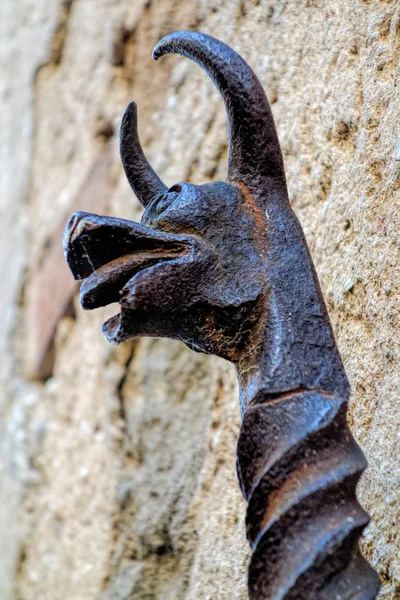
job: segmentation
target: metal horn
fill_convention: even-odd
[[[287,199],[286,184],[282,154],[271,110],[264,91],[257,77],[249,66],[238,54],[225,44],[211,36],[191,31],[179,31],[166,36],[154,47],[153,56],[155,60],[168,53],[180,54],[197,62],[210,76],[223,98],[228,116],[229,140],[228,182],[243,183],[259,203],[265,208],[271,193]]]
[[[146,207],[155,195],[165,193],[168,189],[155,172],[147,160],[145,156],[139,140],[137,124],[137,107],[135,103],[131,102],[126,109],[122,119],[119,134],[119,147],[122,163],[128,180],[131,187],[141,204]]]

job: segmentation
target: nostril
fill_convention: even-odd
[[[69,220],[67,224],[66,229],[70,230],[75,227],[76,224],[79,218],[76,213],[74,213]]]
[[[81,213],[77,212],[75,212],[71,217],[66,225],[64,235],[65,239],[70,238],[74,232],[81,218]]]
[[[97,216],[92,214],[81,211],[76,211],[71,217],[66,226],[64,233],[63,242],[65,248],[70,244],[86,230],[89,229],[93,229],[96,224]]]
[[[88,216],[88,213],[81,211],[75,211],[68,222],[66,226],[66,230],[70,231],[74,230],[79,223],[84,217]]]
[[[182,189],[182,186],[179,184],[175,184],[175,185],[171,187],[168,191],[168,193],[174,193],[172,192],[179,193],[180,193]]]

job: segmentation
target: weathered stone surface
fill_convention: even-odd
[[[57,330],[52,377],[41,383],[28,383],[22,375],[26,335],[23,325],[27,307],[26,295],[60,218],[78,192],[98,154],[108,145],[113,159],[111,213],[135,219],[141,215],[119,165],[116,134],[123,108],[133,98],[138,104],[141,135],[152,163],[169,185],[186,178],[198,183],[224,177],[227,151],[225,118],[220,98],[200,68],[179,56],[152,62],[151,49],[162,35],[174,29],[194,28],[216,35],[237,49],[258,72],[272,104],[283,149],[292,202],[302,222],[321,279],[341,351],[353,388],[349,422],[370,463],[359,489],[360,500],[373,516],[362,547],[383,578],[382,599],[400,598],[400,412],[398,408],[399,314],[400,99],[399,94],[400,11],[397,2],[370,0],[310,1],[140,0],[1,1],[1,67],[8,75],[0,78],[2,217],[0,221],[1,315],[5,314],[1,339],[1,413],[6,429],[1,437],[1,600],[88,600],[116,598],[142,600],[244,600],[248,550],[244,535],[244,503],[237,488],[234,459],[239,417],[235,376],[228,363],[192,353],[177,342],[144,340],[112,348],[102,338],[99,327],[110,310],[85,313],[76,306],[76,316],[63,318]]]
[[[31,274],[26,292],[26,321],[25,326],[27,340],[25,354],[25,371],[27,376],[33,379],[41,379],[46,378],[52,373],[53,351],[53,344],[56,328],[61,318],[68,315],[74,294],[79,290],[78,284],[71,277],[63,252],[63,248],[59,241],[63,236],[65,224],[75,210],[90,212],[97,211],[102,214],[108,214],[108,202],[112,193],[112,188],[109,176],[110,150],[107,149],[96,158],[78,194],[63,216],[59,220],[52,235],[47,244],[46,253],[37,270]]]

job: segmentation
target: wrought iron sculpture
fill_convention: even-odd
[[[196,32],[177,32],[164,37],[154,48],[155,60],[167,53],[177,53],[193,59],[210,75],[225,101],[229,127],[229,161],[227,181],[197,186],[185,182],[167,188],[147,162],[138,139],[136,104],[130,103],[123,117],[120,132],[120,154],[129,183],[145,209],[141,223],[75,212],[67,226],[64,243],[66,259],[76,279],[85,279],[81,287],[81,305],[90,310],[119,300],[121,312],[102,325],[105,337],[113,344],[138,336],[160,336],[179,339],[195,350],[224,357],[234,363],[239,379],[242,422],[237,452],[237,470],[241,489],[248,503],[246,532],[253,551],[249,567],[248,586],[250,599],[321,600],[369,600],[376,597],[380,584],[377,574],[360,554],[358,541],[369,519],[355,498],[355,488],[366,462],[345,421],[350,388],[336,345],[312,260],[300,225],[289,203],[280,145],[268,101],[256,75],[237,53],[217,39]]]

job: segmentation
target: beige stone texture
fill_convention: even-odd
[[[353,391],[349,414],[350,426],[370,462],[358,490],[360,500],[372,517],[361,546],[383,579],[382,600],[400,599],[400,413],[399,404],[400,80],[400,7],[396,0],[1,0],[0,5],[0,208],[1,406],[0,479],[0,599],[9,600],[245,600],[248,550],[244,532],[245,504],[238,489],[235,472],[235,446],[240,424],[235,376],[231,366],[215,358],[195,354],[178,342],[146,339],[109,347],[99,329],[111,308],[84,313],[76,300],[57,326],[52,376],[35,382],[27,378],[25,360],[30,333],[27,318],[31,290],[59,230],[98,157],[107,146],[112,157],[109,168],[112,185],[109,214],[138,219],[141,211],[125,180],[118,157],[117,130],[124,107],[133,98],[138,103],[141,136],[151,162],[169,185],[184,179],[199,183],[224,178],[227,159],[227,135],[223,105],[209,78],[194,64],[180,56],[151,61],[151,49],[161,36],[173,30],[191,28],[218,36],[241,53],[258,73],[270,99],[284,153],[291,199],[308,238]]]

